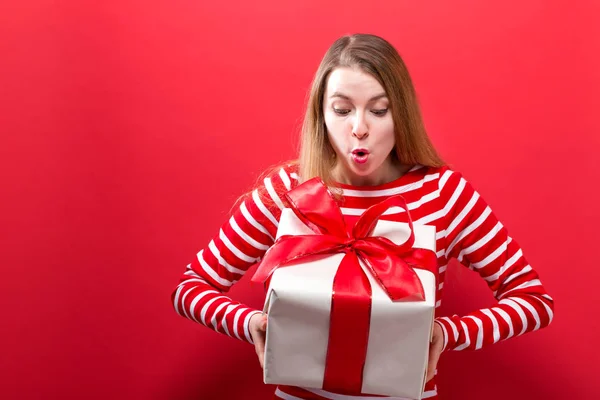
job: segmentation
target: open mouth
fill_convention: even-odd
[[[367,162],[369,154],[368,150],[364,149],[357,149],[353,151],[352,152],[352,157],[354,161],[360,164]]]
[[[368,150],[364,149],[356,149],[352,151],[352,154],[361,157],[365,156],[369,154]]]

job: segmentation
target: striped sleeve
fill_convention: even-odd
[[[441,326],[444,333],[444,350],[478,349],[490,344],[545,327],[552,321],[554,302],[543,287],[538,275],[526,260],[521,249],[479,194],[459,173],[452,172],[440,195],[441,200],[446,202],[446,258],[455,258],[469,268],[475,271],[484,279],[498,301],[495,307],[479,310],[462,317],[456,315],[435,319]]]
[[[274,242],[281,210],[284,206],[282,198],[284,193],[291,188],[293,178],[286,169],[282,168],[276,173],[268,175],[258,187],[240,203],[231,216],[222,226],[206,247],[200,250],[187,266],[179,283],[172,294],[171,299],[176,312],[182,316],[216,331],[238,339],[252,343],[252,339],[248,330],[249,322],[252,315],[261,312],[234,301],[224,294],[235,283],[240,280],[247,270],[259,260]]]

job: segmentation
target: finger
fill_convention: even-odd
[[[265,341],[265,334],[264,332],[259,330],[257,333],[255,343],[255,348],[261,367],[264,367],[264,363]]]
[[[429,354],[428,368],[427,369],[426,382],[428,382],[434,377],[437,364],[439,360],[440,354],[439,352],[433,349],[432,349]]]
[[[255,347],[257,354],[260,357],[264,352],[264,347],[265,341],[264,334],[261,333],[261,332],[257,332],[257,337],[255,341]]]
[[[260,350],[257,348],[256,352],[258,357],[259,363],[262,369],[263,367],[264,369],[264,353]]]
[[[261,367],[264,367],[264,347],[257,346],[256,348],[256,352],[260,363]]]
[[[426,375],[426,382],[429,382],[433,377],[435,373],[435,367],[428,366],[427,372]]]
[[[266,313],[259,316],[260,320],[254,326],[254,330],[253,334],[255,349],[257,355],[261,366],[264,368],[264,364],[265,342],[266,334],[267,320]]]
[[[266,332],[267,324],[267,317],[266,315],[262,315],[261,317],[261,321],[259,325],[259,329],[260,329],[264,332]]]
[[[263,317],[263,319],[260,324],[260,329],[264,332],[268,331],[267,330],[267,317]]]
[[[259,357],[259,361],[261,368],[264,368],[264,353],[260,353],[258,357]]]

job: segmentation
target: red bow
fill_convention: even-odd
[[[362,372],[366,355],[370,320],[371,298],[371,286],[359,263],[359,258],[367,267],[375,279],[393,301],[425,301],[424,291],[420,280],[413,268],[422,268],[435,273],[437,259],[434,251],[423,249],[413,249],[414,239],[413,225],[407,205],[403,197],[399,195],[393,196],[367,209],[358,220],[349,235],[340,209],[329,191],[320,178],[313,178],[287,193],[286,197],[299,219],[313,231],[316,235],[286,235],[279,237],[265,255],[252,279],[256,282],[266,282],[276,268],[308,256],[345,253],[334,278],[329,338],[323,389],[351,394],[361,393]],[[403,244],[397,245],[387,238],[370,236],[383,213],[392,207],[405,208],[411,235]]]

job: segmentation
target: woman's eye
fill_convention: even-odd
[[[348,115],[351,111],[350,109],[343,109],[333,108],[333,110],[337,115],[344,116]],[[387,108],[385,109],[379,109],[371,110],[371,113],[377,116],[382,116],[386,114],[388,110]]]
[[[387,108],[385,109],[372,110],[372,113],[378,116],[382,116],[385,115],[388,110]]]
[[[333,108],[333,110],[336,114],[344,116],[350,113],[350,110],[346,109],[341,109]]]

